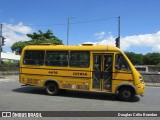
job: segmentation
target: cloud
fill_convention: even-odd
[[[156,44],[158,45],[153,46],[152,50],[155,52],[160,52],[160,44]]]
[[[21,22],[16,25],[9,24],[5,24],[3,25],[8,26],[6,27],[12,30],[12,31],[17,32],[22,34],[26,34],[32,31],[32,28],[29,27],[22,24],[24,23]]]
[[[93,35],[97,38],[95,39],[100,39],[105,38],[103,37],[107,34],[104,32],[99,32],[101,33],[96,33]]]
[[[121,37],[121,41],[120,45],[122,50],[126,51],[130,49],[133,46],[147,47],[151,47],[152,49],[153,50],[149,52],[160,52],[160,31],[156,32],[158,33],[149,34],[133,35],[131,36]],[[93,44],[98,44],[96,45],[100,44],[105,45],[110,45],[115,46],[115,36],[114,38],[111,34],[104,39],[98,42],[94,42]]]
[[[137,46],[146,47],[150,47],[152,48],[152,52],[160,52],[160,31],[156,32],[158,33],[150,34],[143,34],[139,35],[127,36],[121,39],[121,45],[123,50],[127,50],[128,49],[132,46]]]
[[[16,25],[9,24],[5,23],[3,23],[3,35],[6,39],[4,40],[6,41],[5,45],[6,43],[5,47],[10,46],[14,43],[18,41],[25,41],[30,39],[25,35],[34,31],[33,30],[31,27],[30,27],[23,25],[23,23],[21,22]]]

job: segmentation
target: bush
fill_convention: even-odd
[[[19,69],[19,63],[15,62],[11,63],[12,62],[6,62],[2,61],[2,64],[0,66],[0,71],[18,71]]]

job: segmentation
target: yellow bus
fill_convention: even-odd
[[[20,74],[19,81],[24,85],[29,85],[34,86],[45,87],[47,94],[52,95],[57,95],[60,90],[63,89],[69,90],[92,91],[103,92],[118,95],[119,98],[126,101],[131,100],[135,95],[139,95],[143,96],[145,90],[145,86],[143,78],[135,68],[125,54],[119,48],[112,46],[106,46],[98,45],[100,46],[88,45],[74,46],[52,45],[30,45],[32,46],[27,46],[22,50],[20,62]]]

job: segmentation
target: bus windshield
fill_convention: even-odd
[[[115,66],[116,64],[115,68],[121,70],[130,71],[130,68],[127,62],[122,54],[116,54],[116,61],[114,62],[116,62]]]

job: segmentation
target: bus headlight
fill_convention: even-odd
[[[139,76],[139,79],[141,83],[144,83],[144,80],[142,76]]]

